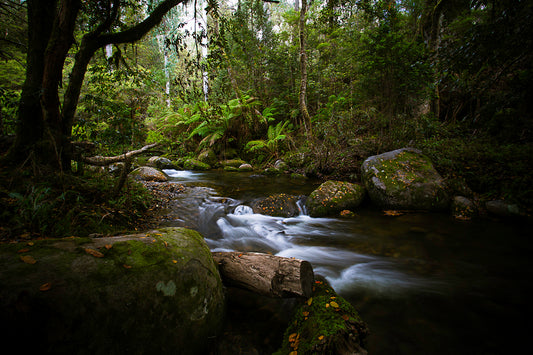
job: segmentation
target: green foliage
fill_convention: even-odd
[[[267,132],[267,139],[261,140],[254,140],[250,141],[246,144],[245,149],[251,152],[262,151],[268,154],[268,159],[277,158],[279,157],[279,143],[287,138],[286,131],[287,126],[289,125],[289,120],[284,122],[280,122],[276,125],[269,125]]]
[[[50,182],[40,182],[36,184],[23,177],[17,180],[18,187],[3,185],[8,181],[4,176],[0,182],[2,191],[7,190],[7,197],[0,199],[3,211],[0,218],[3,228],[1,234],[7,233],[11,237],[27,233],[31,235],[45,237],[61,237],[75,235],[85,235],[93,233],[110,233],[126,229],[133,229],[139,223],[143,223],[143,217],[147,211],[153,199],[147,190],[140,184],[130,181],[119,196],[114,193],[117,179],[111,177],[109,173],[91,173],[79,178],[72,176]]]

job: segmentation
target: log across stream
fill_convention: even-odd
[[[312,218],[304,214],[290,218],[272,217],[253,213],[250,206],[255,199],[281,193],[306,196],[317,186],[318,182],[308,181],[304,183],[283,176],[278,178],[256,176],[252,173],[196,172],[167,170],[173,183],[184,184],[185,190],[162,215],[163,225],[188,227],[200,231],[213,252],[262,253],[308,261],[312,266],[314,274],[324,276],[338,293],[354,305],[371,330],[367,349],[369,354],[451,354],[510,353],[520,348],[526,338],[525,329],[519,326],[529,320],[528,290],[533,273],[529,259],[533,249],[529,240],[530,226],[516,222],[484,220],[466,222],[453,220],[448,214],[409,213],[398,216],[386,216],[380,210],[360,209],[354,218]]]

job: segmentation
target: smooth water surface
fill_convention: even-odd
[[[311,181],[292,180],[287,177],[265,177],[249,173],[197,172],[165,170],[172,179],[188,187],[167,213],[165,225],[189,227],[201,231],[212,251],[257,251],[307,260],[313,265],[315,273],[325,276],[338,293],[350,301],[368,324],[371,332],[368,347],[369,354],[509,354],[521,349],[527,341],[527,326],[531,312],[528,292],[533,273],[530,264],[531,246],[529,226],[515,221],[500,222],[487,220],[470,222],[458,221],[445,214],[408,213],[393,218],[368,207],[357,212],[355,218],[312,218],[306,215],[303,200],[319,183]],[[254,199],[268,196],[275,193],[284,193],[302,196],[301,215],[290,218],[272,217],[254,213],[249,206]]]

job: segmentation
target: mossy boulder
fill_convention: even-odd
[[[183,163],[183,165],[184,169],[188,170],[199,171],[203,171],[211,169],[211,166],[208,164],[200,161],[196,159],[186,159]]]
[[[312,296],[301,304],[296,310],[285,332],[282,346],[274,355],[284,355],[297,354],[301,355],[342,354],[367,354],[366,348],[366,341],[369,331],[367,325],[361,319],[354,307],[347,301],[336,294],[326,281],[315,281]]]
[[[149,158],[148,163],[147,161],[148,166],[154,167],[158,169],[176,169],[176,165],[171,162],[168,158],[158,156],[154,156]]]
[[[363,186],[347,182],[330,180],[325,182],[310,194],[306,202],[306,206],[310,216],[315,217],[319,217],[339,214],[342,210],[348,210],[357,208],[362,202],[365,196],[365,190]]]
[[[163,182],[168,181],[168,176],[161,171],[153,167],[143,166],[137,168],[130,173],[130,176],[137,180]]]
[[[367,189],[369,196],[373,203],[383,208],[392,209],[419,210],[442,211],[448,208],[450,200],[444,180],[435,169],[431,161],[421,151],[410,148],[404,148],[370,157],[362,163],[362,180]]]
[[[247,163],[243,164],[241,164],[238,169],[240,170],[238,171],[252,171],[253,169],[252,165]]]
[[[300,210],[298,206],[298,201],[302,198],[298,196],[281,193],[269,196],[265,198],[254,201],[251,205],[253,212],[266,215],[278,217],[292,217],[296,216],[300,214]]]
[[[216,165],[218,160],[216,155],[213,150],[214,149],[205,149],[201,151],[201,152],[198,156],[197,160],[207,164],[211,166],[215,166]]]
[[[183,228],[165,228],[142,234],[101,238],[64,238],[0,245],[0,315],[2,322],[0,329],[6,348],[23,348],[31,353],[78,354],[191,354],[206,353],[209,343],[205,340],[218,335],[223,318],[224,302],[223,288],[219,274],[208,247],[199,233]]]

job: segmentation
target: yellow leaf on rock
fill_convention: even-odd
[[[50,290],[52,285],[48,282],[49,283],[46,283],[40,286],[39,290],[45,292],[43,291],[47,291]]]
[[[28,264],[35,264],[36,262],[36,261],[32,256],[28,255],[24,255],[19,258],[24,262]]]
[[[94,249],[87,248],[86,247],[85,252],[95,257],[102,258],[100,257],[104,257],[104,254]]]

